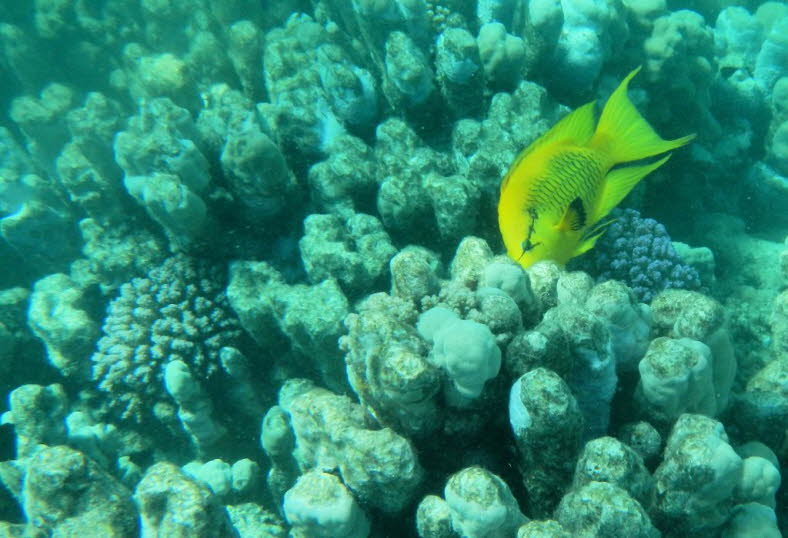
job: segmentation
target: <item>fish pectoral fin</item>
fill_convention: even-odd
[[[587,252],[593,248],[599,238],[602,237],[607,230],[607,227],[614,223],[618,219],[608,218],[596,223],[583,233],[580,243],[572,256],[572,257],[579,256]]]
[[[593,237],[601,236],[612,223],[618,220],[618,218],[611,217],[607,217],[598,221],[592,225],[586,230],[582,233],[581,240],[584,241]]]
[[[605,216],[623,200],[641,179],[665,163],[669,159],[670,153],[664,157],[652,163],[638,166],[628,166],[614,169],[610,171],[604,179],[602,191],[600,195],[598,207],[594,215],[594,220],[599,220]]]
[[[601,221],[597,222],[584,232],[580,243],[572,256],[578,256],[593,248],[598,239],[604,234],[610,224],[616,221],[618,219],[610,217]]]
[[[556,230],[565,232],[572,231],[578,231],[585,227],[587,220],[587,213],[580,198],[576,197],[568,206],[561,219],[555,226]]]
[[[594,247],[596,242],[601,236],[604,232],[604,230],[597,234],[587,239],[579,244],[572,257],[578,256],[588,251]]]

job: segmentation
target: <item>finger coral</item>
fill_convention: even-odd
[[[145,277],[136,278],[121,286],[118,295],[109,305],[107,317],[102,328],[103,334],[92,357],[92,377],[100,391],[106,395],[106,408],[113,415],[123,420],[141,423],[151,420],[157,403],[171,401],[164,388],[164,368],[172,361],[181,360],[199,380],[209,380],[221,370],[219,355],[222,348],[236,344],[241,333],[238,322],[229,307],[223,288],[223,272],[207,262],[180,255],[168,259],[160,265],[151,269]]]

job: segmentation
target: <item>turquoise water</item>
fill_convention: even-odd
[[[780,536],[788,523],[788,499],[781,481],[788,455],[788,11],[785,2],[542,0],[262,0],[37,1],[0,3],[0,533],[9,536],[296,536],[301,537]],[[520,153],[571,111],[594,100],[598,111],[625,76],[640,65],[627,94],[639,112],[664,139],[698,135],[624,197],[594,248],[562,266],[547,258],[524,268],[506,254],[497,217],[501,181]],[[596,200],[561,184],[554,205],[585,220]],[[552,217],[523,194],[522,213],[538,223]],[[521,250],[544,248],[544,236],[523,227]],[[614,176],[598,176],[599,193],[627,163],[613,163]]]

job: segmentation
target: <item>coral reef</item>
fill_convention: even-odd
[[[292,453],[287,454],[302,472],[322,468],[336,468],[345,486],[363,502],[388,512],[398,512],[411,501],[420,484],[423,472],[411,443],[390,429],[371,429],[366,426],[364,413],[360,407],[349,399],[315,386],[307,380],[292,379],[285,383],[279,393],[279,407],[272,408],[264,420],[261,437],[264,448],[271,445],[277,446],[282,443],[281,436],[292,437],[295,443]],[[273,466],[268,481],[277,480],[274,494],[284,493],[287,505],[287,493],[276,491],[284,479],[292,483],[297,479],[297,473],[287,477],[287,469]],[[285,428],[271,429],[267,427],[271,413],[280,413],[286,424]],[[271,451],[270,456],[275,457],[278,451]]]
[[[497,476],[482,468],[470,467],[461,470],[447,479],[444,491],[444,498],[433,496],[426,497],[418,507],[417,524],[419,528],[438,528],[447,526],[460,536],[478,536],[503,537],[513,535],[517,528],[528,520],[520,511],[515,499],[507,485]]]
[[[124,172],[123,183],[127,191],[165,231],[168,238],[176,247],[183,248],[203,232],[203,227],[207,225],[207,208],[201,196],[210,183],[209,163],[194,141],[197,133],[189,111],[176,105],[168,98],[157,98],[145,103],[138,115],[129,120],[128,129],[117,134],[114,141],[115,158]]]
[[[88,528],[95,533],[122,536],[130,536],[136,534],[138,527],[137,513],[129,491],[91,459],[80,452],[65,446],[42,447],[25,465],[20,495],[24,502],[24,509],[33,527],[41,532],[66,535],[85,532]],[[71,486],[80,483],[80,488]]]
[[[141,533],[147,535],[182,535],[192,533],[205,536],[230,537],[235,534],[228,513],[207,488],[192,480],[182,471],[172,464],[161,462],[150,467],[134,491],[134,499],[140,514]]]
[[[315,534],[323,534],[353,538],[363,538],[369,535],[370,522],[350,492],[335,475],[319,471],[309,471],[300,476],[293,487],[285,493],[283,507],[287,521],[292,525],[292,532],[306,535]]]
[[[325,215],[315,214],[307,217],[304,221],[304,237],[298,242],[305,270],[310,281],[318,283],[329,278],[334,278],[348,294],[356,296],[373,287],[385,276],[389,259],[397,252],[380,222],[370,215],[355,214],[344,222],[337,215],[329,214]]]
[[[367,537],[472,538],[638,536],[775,537],[788,534],[788,387],[788,8],[783,2],[543,0],[223,0],[117,1],[37,0],[0,6],[0,470],[0,536]],[[603,102],[624,75],[640,66],[628,94],[640,113],[666,139],[696,132],[697,137],[633,190],[601,228],[595,247],[565,267],[547,260],[525,269],[504,255],[495,216],[502,177],[524,149],[569,112],[588,101]]]
[[[644,218],[633,208],[610,213],[614,220],[603,237],[585,259],[579,261],[579,265],[600,280],[615,279],[623,282],[629,286],[640,301],[649,302],[659,291],[669,288],[696,289],[700,287],[700,278],[697,271],[682,261],[672,244],[664,226],[652,219]]]
[[[105,397],[103,405],[111,414],[121,419],[142,423],[153,419],[157,402],[167,401],[164,379],[169,363],[177,361],[189,370],[181,374],[196,377],[204,382],[217,374],[222,368],[220,353],[222,349],[237,343],[240,333],[239,323],[231,312],[222,285],[222,271],[203,261],[178,255],[151,269],[146,278],[137,278],[122,286],[117,297],[110,303],[103,327],[104,336],[96,343],[96,351],[91,358],[93,379]],[[172,381],[168,390],[173,393]]]
[[[84,361],[84,356],[92,351],[98,337],[99,329],[97,324],[81,306],[87,301],[83,290],[64,274],[53,274],[37,281],[31,294],[28,315],[28,323],[32,332],[44,342],[49,362],[54,366],[66,377],[74,377],[86,379],[90,377],[89,367]]]
[[[524,484],[529,496],[529,506],[536,516],[543,517],[550,514],[555,507],[558,495],[569,483],[580,446],[584,420],[577,403],[565,382],[556,374],[547,369],[537,368],[525,374],[512,385],[509,406],[509,417],[521,457]]]

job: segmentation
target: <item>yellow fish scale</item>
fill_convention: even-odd
[[[548,212],[558,218],[563,215],[568,205],[578,198],[582,200],[587,210],[591,210],[591,204],[598,196],[608,165],[604,161],[603,157],[592,149],[574,148],[558,149],[555,154],[547,163],[545,175],[535,179],[532,183],[523,209],[527,212],[529,208],[536,208],[539,214]]]
[[[541,260],[549,259],[561,264],[593,247],[608,222],[603,219],[630,191],[641,179],[667,161],[669,154],[650,162],[644,160],[685,145],[695,137],[691,135],[672,140],[664,140],[656,133],[627,98],[628,82],[638,73],[639,67],[628,75],[608,99],[597,122],[594,117],[594,103],[585,104],[563,118],[546,133],[518,155],[502,182],[498,211],[499,228],[509,256],[525,268]]]
[[[499,204],[499,225],[509,256],[519,261],[523,252],[523,242],[530,228],[535,227],[534,231],[540,238],[556,233],[551,228],[555,228],[568,207],[576,198],[580,198],[587,212],[592,212],[608,167],[603,155],[592,149],[562,144],[546,144],[529,153],[526,166],[514,165],[506,180]],[[534,222],[534,215],[539,223],[538,230]],[[573,231],[577,236],[581,231]]]

